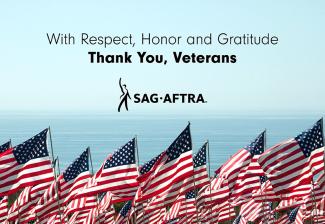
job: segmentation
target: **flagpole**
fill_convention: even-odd
[[[207,147],[208,160],[209,166],[208,172],[209,176],[209,186],[210,196],[210,200],[209,200],[211,204],[212,199],[211,196],[211,168],[210,157],[210,153],[209,140],[206,141]],[[212,206],[208,206],[210,207],[210,214],[212,214]],[[210,221],[209,222],[210,224]]]
[[[231,209],[230,200],[230,195],[228,198],[228,209],[229,217],[230,219],[230,213],[231,215],[230,207]],[[228,220],[228,223],[231,224],[232,223],[231,219]],[[228,178],[227,180],[227,185],[228,183]],[[229,190],[229,186],[228,184],[228,188]],[[229,160],[231,157],[230,155]]]
[[[316,219],[316,223],[318,223],[318,217],[316,205],[316,201],[314,189],[314,184],[313,175],[312,178],[312,188],[313,206],[315,211]],[[323,117],[319,120],[321,121],[320,123],[322,134],[323,143],[323,147],[325,147],[324,131],[323,126]],[[312,214],[313,220],[314,218],[314,213],[312,213]],[[324,158],[324,164],[325,162],[325,156]],[[313,223],[314,223],[314,220],[313,221],[312,219]]]
[[[316,202],[314,189],[314,185],[313,176],[312,179],[312,190],[313,204],[314,209],[316,217],[316,223],[318,223],[318,215],[317,213]],[[315,223],[314,220],[314,212],[312,212],[312,216],[313,218],[312,222]]]
[[[193,167],[193,174],[192,179],[193,177],[193,183],[195,198],[195,203],[196,213],[197,223],[199,223],[198,211],[197,204],[196,189],[195,181],[194,172],[195,172],[194,169],[194,165],[192,165]],[[193,143],[192,134],[190,130],[191,143],[192,153],[192,162],[193,160]],[[192,125],[191,124],[189,120],[188,122],[188,126]]]
[[[18,206],[17,204],[18,208],[17,206],[18,212],[18,223],[20,223],[20,217],[21,219],[20,214],[20,205],[18,200],[17,202]],[[18,197],[19,197],[19,196],[18,195]],[[16,200],[17,200],[17,199],[16,198]]]
[[[266,147],[266,128],[264,131],[263,140],[264,144],[263,145],[263,151],[265,151]],[[264,197],[262,197],[262,207],[263,217],[265,213],[264,212],[264,205],[266,201],[266,197],[264,193]],[[262,185],[260,185],[260,188],[262,194]],[[264,219],[262,222],[264,223]]]
[[[325,147],[324,131],[324,121],[322,116],[321,121],[321,125],[322,135],[323,143],[323,147]],[[324,157],[324,173],[325,171],[325,155]]]
[[[138,174],[139,176],[139,158],[138,145],[137,136],[136,134],[134,138],[135,139],[135,143],[136,157],[136,161]],[[137,209],[136,202],[134,199],[134,223],[137,224],[137,213],[136,215]]]
[[[54,163],[53,169],[55,180],[55,188],[57,195],[57,202],[59,211],[60,219],[61,224],[62,222],[62,218],[60,202],[58,187],[57,176],[56,171],[56,167]],[[51,131],[50,125],[48,129],[49,130],[49,134],[50,144],[52,156],[52,163],[53,165],[54,153],[52,140]],[[58,170],[59,168],[59,159],[57,156]]]
[[[90,162],[91,170],[92,177],[94,175],[94,171],[92,159],[90,148],[90,146],[87,147],[88,154],[88,158]],[[99,201],[98,194],[96,194],[96,204],[97,212],[96,210],[97,215],[95,215],[95,220],[96,220],[99,214]]]

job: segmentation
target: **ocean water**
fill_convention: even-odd
[[[11,138],[13,145],[18,144],[49,126],[51,127],[53,143],[54,154],[59,156],[61,171],[69,165],[86,147],[90,147],[92,155],[94,170],[98,169],[106,156],[135,136],[137,136],[138,142],[140,164],[144,163],[168,147],[171,143],[190,121],[193,144],[193,152],[196,152],[205,141],[209,139],[210,147],[210,153],[211,173],[227,160],[235,152],[246,145],[265,129],[267,130],[267,146],[269,147],[278,142],[294,136],[310,126],[319,119],[319,115],[304,114],[300,115],[258,115],[234,115],[224,114],[216,115],[212,114],[206,115],[145,115],[119,116],[110,114],[93,112],[89,113],[61,112],[36,112],[1,112],[0,117],[0,144]]]

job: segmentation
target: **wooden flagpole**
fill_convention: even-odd
[[[50,125],[48,129],[49,131],[49,135],[50,143],[52,158],[53,169],[55,180],[55,188],[57,195],[57,201],[59,212],[60,218],[60,222],[63,223],[62,220],[61,208],[60,203],[60,199],[59,195],[58,186],[56,170],[56,166],[55,165],[57,164],[53,164],[54,154],[53,145],[52,141],[51,130]],[[59,159],[57,156],[58,170],[59,168]],[[60,174],[60,169],[59,172]]]

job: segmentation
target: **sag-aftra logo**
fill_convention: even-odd
[[[159,94],[157,93],[141,93],[137,92],[132,95],[130,95],[129,89],[125,83],[122,83],[122,79],[120,78],[119,80],[119,84],[121,92],[120,98],[120,102],[118,106],[118,112],[121,112],[123,110],[129,111],[129,102],[131,103],[142,104],[159,104],[157,103],[172,104],[178,103],[187,104],[198,104],[207,103],[207,102],[204,98],[203,94],[199,93],[198,94],[190,93],[179,93],[179,92]]]

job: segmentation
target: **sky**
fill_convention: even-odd
[[[202,93],[209,103],[203,104],[131,104],[129,113],[145,112],[180,113],[224,112],[226,111],[241,112],[259,111],[324,113],[325,107],[325,81],[323,55],[325,48],[324,40],[325,2],[321,1],[252,1],[246,2],[204,1],[186,1],[169,2],[163,1],[82,1],[56,1],[52,2],[36,1],[1,1],[0,6],[1,36],[0,75],[1,84],[0,93],[0,111],[100,111],[117,113],[120,93],[118,81],[121,76],[131,93],[140,92],[156,93],[177,92]],[[135,63],[131,64],[90,64],[87,51],[100,51],[107,54],[113,53],[144,51],[161,54],[168,56],[174,51],[182,51],[186,53],[217,54],[236,54],[239,61],[235,64],[182,64],[152,65]],[[139,42],[142,33],[150,33],[156,35],[204,35],[225,32],[231,35],[240,35],[247,33],[257,35],[272,34],[279,37],[279,44],[275,46],[181,46],[142,47]],[[46,32],[70,33],[78,36],[83,32],[95,35],[121,35],[134,34],[137,44],[135,48],[118,46],[105,48],[92,46],[52,46],[47,43]]]

